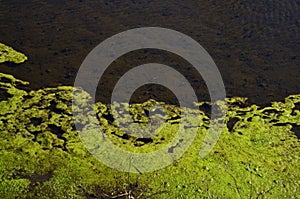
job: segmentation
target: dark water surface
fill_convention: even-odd
[[[251,103],[263,104],[276,100],[281,100],[288,95],[300,92],[300,69],[299,65],[300,51],[300,2],[296,0],[251,0],[245,1],[227,0],[211,1],[152,0],[112,1],[108,0],[96,1],[72,1],[54,0],[40,1],[34,0],[20,1],[0,1],[0,36],[2,42],[28,55],[29,59],[25,64],[17,65],[4,63],[0,65],[0,72],[10,73],[20,79],[29,81],[32,89],[62,85],[73,85],[77,71],[87,54],[102,41],[111,36],[126,30],[139,27],[156,26],[177,30],[191,37],[197,41],[205,48],[215,61],[223,78],[228,97],[235,96],[243,96],[248,97]],[[137,65],[155,61],[172,66],[187,76],[196,91],[199,100],[209,100],[209,96],[202,78],[193,71],[187,62],[179,57],[169,53],[156,50],[139,50],[120,57],[112,64],[99,83],[97,95],[98,100],[108,103],[113,86],[120,77],[129,69]],[[150,85],[143,87],[134,93],[132,101],[142,101],[150,97],[159,100],[176,103],[176,99],[172,93],[163,87]]]

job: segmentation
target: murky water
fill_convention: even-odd
[[[300,70],[299,66],[300,48],[300,2],[296,0],[287,0],[277,1],[273,0],[263,1],[258,0],[240,1],[232,0],[220,1],[186,1],[174,0],[168,1],[152,0],[112,1],[108,0],[96,1],[73,1],[53,0],[43,1],[0,1],[0,29],[1,41],[28,55],[29,61],[21,65],[5,64],[0,64],[0,72],[10,73],[20,79],[26,80],[31,83],[30,88],[53,87],[61,84],[72,85],[75,79],[76,73],[87,54],[102,41],[111,36],[125,30],[138,27],[155,26],[173,29],[188,35],[200,43],[209,53],[216,63],[222,75],[228,96],[248,96],[251,103],[263,104],[275,100],[280,100],[288,95],[300,92]],[[108,103],[114,83],[129,69],[140,64],[156,61],[176,68],[185,75],[195,88],[199,100],[208,100],[209,96],[205,85],[200,75],[195,73],[187,62],[172,54],[155,50],[140,50],[121,57],[112,64],[104,77],[98,85],[97,99]],[[165,88],[157,86],[145,86],[138,90],[133,97],[132,101],[142,101],[150,97],[176,104],[175,96]]]

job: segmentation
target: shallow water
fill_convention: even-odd
[[[280,100],[291,94],[299,93],[300,87],[298,83],[300,79],[299,57],[300,47],[300,22],[299,1],[294,0],[270,1],[237,1],[233,0],[221,1],[181,1],[177,0],[165,1],[155,0],[123,1],[51,1],[33,1],[2,1],[0,7],[0,29],[1,41],[28,55],[29,61],[21,65],[3,63],[0,67],[0,72],[10,73],[19,78],[30,82],[30,88],[52,87],[63,84],[73,85],[77,71],[84,59],[91,50],[102,41],[115,34],[129,29],[138,27],[155,26],[173,29],[188,35],[200,43],[209,53],[216,63],[222,75],[228,97],[235,96],[248,96],[250,103],[265,104],[275,100]],[[110,96],[114,83],[129,69],[140,64],[156,61],[176,68],[185,75],[195,88],[199,101],[210,99],[205,85],[200,75],[191,70],[187,62],[172,54],[155,50],[140,50],[119,58],[111,65],[105,76],[98,85],[97,99],[104,102],[109,102]],[[175,95],[161,86],[145,86],[138,90],[132,98],[132,101],[142,101],[148,98],[153,98],[171,103],[176,103]]]

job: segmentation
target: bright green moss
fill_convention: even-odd
[[[0,63],[7,62],[13,62],[17,64],[21,63],[27,60],[27,57],[22,53],[18,52],[12,48],[4,44],[0,43]]]
[[[26,198],[26,195],[22,195],[23,192],[23,194],[27,192],[27,187],[29,186],[30,182],[29,180],[25,179],[18,179],[8,180],[4,179],[4,180],[0,182],[0,194],[2,198],[10,199],[21,198]]]
[[[293,95],[286,98],[284,102],[274,102],[268,107],[260,107],[256,105],[244,106],[245,98],[233,98],[227,99],[228,107],[226,122],[220,139],[210,154],[201,160],[198,155],[203,140],[207,132],[209,117],[203,112],[198,110],[182,109],[151,100],[142,104],[137,104],[130,107],[131,114],[130,118],[122,115],[121,108],[129,104],[117,104],[120,124],[130,126],[131,117],[142,126],[148,125],[149,119],[144,113],[159,110],[152,118],[166,118],[165,126],[161,132],[151,137],[152,142],[146,142],[133,136],[129,136],[121,129],[117,128],[116,121],[110,120],[111,108],[101,103],[96,104],[93,110],[87,109],[88,117],[77,117],[83,128],[75,130],[72,114],[72,91],[76,91],[82,102],[74,109],[77,113],[90,98],[88,94],[79,89],[66,86],[27,92],[18,88],[18,84],[28,84],[8,75],[0,73],[0,89],[10,94],[7,100],[0,101],[0,198],[84,198],[88,196],[96,198],[108,198],[130,192],[136,198],[169,198],[297,198],[299,193],[300,173],[299,163],[300,147],[299,141],[294,134],[292,127],[300,124],[300,111],[296,109],[300,102],[300,95]],[[164,146],[173,138],[179,122],[178,114],[186,110],[191,116],[184,121],[187,134],[194,128],[199,127],[195,140],[181,158],[168,167],[151,173],[131,174],[116,171],[107,167],[90,155],[78,136],[78,132],[87,128],[93,115],[97,115],[100,121],[100,126],[112,142],[125,150],[136,152],[148,152]],[[134,133],[139,133],[137,129],[131,129]],[[198,107],[204,103],[197,103]],[[155,108],[151,105],[160,105]],[[160,113],[166,111],[165,115]]]

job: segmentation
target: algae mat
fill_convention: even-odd
[[[209,122],[209,116],[199,110],[200,124],[191,124],[189,128],[194,128],[198,125],[199,130],[193,143],[185,154],[171,165],[156,172],[139,174],[129,174],[116,171],[105,166],[88,153],[82,144],[78,135],[79,130],[83,131],[86,120],[82,122],[83,129],[76,130],[72,117],[72,91],[76,88],[64,86],[31,91],[22,90],[28,83],[17,79],[7,74],[0,74],[0,80],[1,92],[6,93],[7,99],[0,102],[0,128],[1,132],[0,139],[1,146],[0,167],[1,172],[0,194],[1,198],[117,198],[117,196],[131,196],[143,198],[278,198],[297,198],[299,191],[300,176],[299,159],[299,141],[292,131],[292,126],[300,124],[300,112],[297,108],[300,102],[300,94],[287,97],[284,102],[274,102],[268,107],[259,107],[255,105],[245,106],[243,98],[234,98],[226,99],[229,107],[226,119],[228,125],[224,128],[220,139],[211,153],[203,159],[199,158],[197,153],[207,130]],[[114,123],[109,116],[110,112],[109,106],[97,102],[95,110],[100,122],[113,142],[126,150],[152,150],[172,138],[172,132],[166,132],[153,138],[149,141],[127,136],[125,132],[118,131]],[[131,111],[135,120],[141,123],[147,123],[147,118],[140,110],[147,110],[152,104],[159,103],[152,100],[141,104],[132,105]],[[176,128],[180,109],[174,106],[163,104],[167,113],[165,117],[171,128]],[[87,93],[77,89],[81,94],[83,99],[89,97]]]
[[[17,51],[10,47],[5,45],[5,44],[0,43],[0,63],[7,62],[13,62],[17,64],[21,63],[27,60],[27,58],[24,54]]]
[[[133,120],[142,125],[148,124],[149,118],[143,113],[150,112],[153,105],[160,104],[167,114],[156,113],[156,117],[164,117],[168,127],[162,134],[158,134],[148,139],[140,139],[129,135],[118,128],[111,116],[111,110],[109,105],[99,103],[87,114],[96,114],[100,124],[111,141],[125,150],[147,152],[163,146],[173,138],[173,130],[177,128],[180,112],[185,111],[197,116],[200,122],[195,123],[192,117],[186,121],[186,131],[198,127],[198,132],[192,144],[182,157],[163,169],[151,173],[131,174],[117,171],[105,166],[91,155],[82,143],[79,137],[79,132],[85,131],[88,121],[85,117],[79,122],[83,125],[81,129],[75,129],[72,113],[72,94],[74,89],[83,100],[82,103],[89,99],[89,95],[80,89],[67,86],[28,91],[26,87],[29,83],[15,78],[8,74],[0,73],[0,90],[5,99],[0,101],[0,198],[299,198],[300,169],[299,164],[299,141],[293,131],[293,126],[300,125],[300,94],[288,96],[283,102],[273,102],[267,107],[260,107],[256,105],[246,105],[245,98],[227,98],[228,108],[225,125],[218,143],[206,158],[199,158],[198,153],[209,124],[209,116],[200,109],[210,104],[203,102],[198,104],[200,110],[186,110],[170,105],[151,100],[144,103],[131,105],[130,110]],[[130,106],[127,104],[119,104],[119,107]],[[173,147],[170,152],[177,149]],[[126,119],[122,121],[126,124]]]

